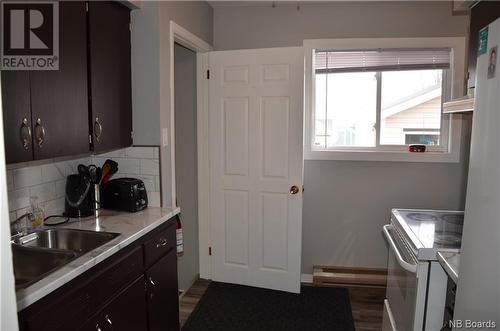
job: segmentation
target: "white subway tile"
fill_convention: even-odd
[[[65,194],[66,180],[64,179],[55,182],[56,197],[58,198],[65,197]]]
[[[140,160],[138,159],[121,159],[115,161],[118,162],[118,172],[122,174],[140,174]]]
[[[120,149],[118,150],[112,151],[99,154],[96,154],[95,157],[97,157],[107,159],[111,159],[119,157],[123,157],[125,154],[125,150],[127,149]]]
[[[34,186],[30,188],[30,197],[36,197],[38,198],[38,202],[44,202],[55,199],[56,197],[56,187],[55,182],[48,182],[50,183],[45,183],[40,185]]]
[[[36,167],[23,168],[14,170],[14,189],[18,189],[35,185],[41,184],[42,182],[41,167],[38,166]]]
[[[60,198],[53,200],[40,204],[43,209],[46,217],[52,215],[60,215],[64,212],[65,202],[65,198]]]
[[[141,162],[140,166],[141,170],[141,174],[150,175],[159,175],[159,162],[160,161],[156,160],[140,159]]]
[[[148,205],[154,207],[159,207],[161,206],[160,197],[160,193],[158,192],[148,192]]]
[[[45,164],[47,165],[43,165],[41,170],[42,172],[42,179],[43,183],[51,182],[62,179],[65,177],[61,172],[56,166],[56,164]]]
[[[125,157],[130,158],[149,159],[153,159],[154,157],[154,148],[152,147],[130,147],[126,149],[125,150]]]
[[[161,191],[160,176],[155,176],[155,191],[159,192]]]
[[[16,218],[19,218],[24,215],[28,213],[32,212],[32,211],[31,207],[26,207],[28,208],[23,208],[16,211]],[[25,219],[21,222],[29,222],[27,221],[29,220]],[[23,223],[26,224],[28,223]]]
[[[25,188],[25,189],[16,190],[8,193],[9,209],[9,211],[12,211],[27,207],[30,205],[29,193],[29,189]]]

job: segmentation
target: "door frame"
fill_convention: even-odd
[[[206,71],[208,67],[208,56],[207,52],[214,50],[212,46],[197,36],[173,21],[169,21],[170,75],[170,137],[171,146],[170,150],[171,170],[171,200],[172,208],[178,208],[176,198],[175,153],[175,84],[174,45],[177,43],[191,50],[196,53],[197,118],[197,148],[198,196],[199,255],[200,276],[204,278],[210,278],[210,269],[206,270],[207,267],[210,268],[210,261],[207,248],[209,244],[209,204],[208,167],[209,163],[208,156],[208,142],[205,144],[203,137],[208,136],[208,83],[206,80]]]

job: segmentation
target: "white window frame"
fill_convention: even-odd
[[[385,161],[408,162],[439,162],[458,163],[460,159],[461,131],[462,124],[460,118],[456,115],[448,115],[450,120],[442,122],[441,131],[441,138],[444,143],[445,149],[441,146],[429,146],[426,153],[412,153],[407,151],[404,145],[398,146],[356,147],[344,146],[326,149],[313,147],[314,140],[313,127],[315,97],[313,58],[315,50],[330,50],[337,51],[358,49],[360,50],[386,48],[451,48],[450,68],[448,72],[452,77],[448,80],[451,84],[449,98],[454,99],[464,95],[465,88],[465,50],[466,40],[462,37],[440,37],[436,38],[365,38],[343,39],[324,39],[304,40],[305,72],[305,124],[304,159],[323,160]],[[443,96],[447,92],[443,91]]]

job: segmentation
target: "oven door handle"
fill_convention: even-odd
[[[416,273],[417,269],[417,264],[411,264],[407,262],[404,260],[389,231],[389,230],[393,228],[393,226],[388,224],[383,226],[383,232],[386,238],[389,243],[390,247],[394,253],[401,267],[407,271],[412,273]]]

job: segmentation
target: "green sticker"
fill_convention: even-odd
[[[479,56],[486,53],[487,52],[488,36],[488,26],[485,27],[479,31],[478,51],[478,56]]]

